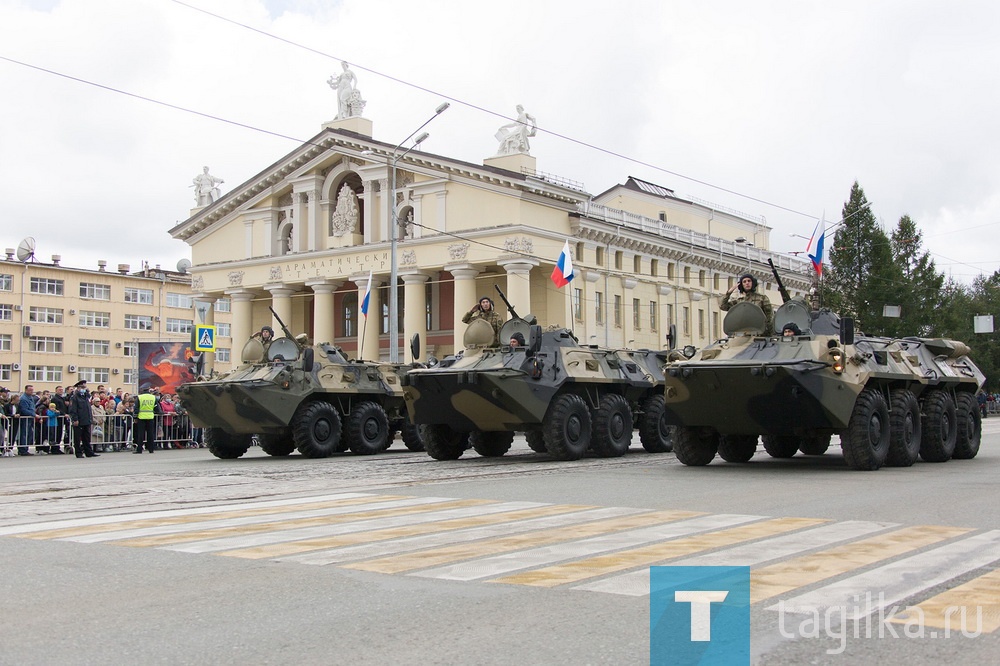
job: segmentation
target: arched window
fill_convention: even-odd
[[[278,241],[278,255],[284,255],[289,254],[292,250],[294,241],[293,236],[293,224],[288,220],[283,226],[279,228]]]

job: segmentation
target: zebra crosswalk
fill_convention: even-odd
[[[1000,530],[865,521],[707,513],[692,511],[346,492],[313,497],[74,519],[0,527],[0,537],[151,548],[245,559],[261,559],[449,581],[469,581],[640,597],[649,595],[650,565],[702,566],[735,565],[751,567],[751,601],[767,609],[791,613],[850,607],[854,620],[909,599],[908,613],[920,613],[929,624],[948,622],[947,614],[964,605],[975,606],[984,617],[983,632],[1000,629]]]

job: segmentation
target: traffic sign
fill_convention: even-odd
[[[195,325],[195,352],[213,352],[216,350],[215,339],[216,328],[212,325]]]

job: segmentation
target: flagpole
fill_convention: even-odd
[[[363,351],[366,334],[367,320],[367,316],[364,316],[364,320],[362,333],[361,340],[361,344],[359,348],[358,359],[359,361],[363,360]]]

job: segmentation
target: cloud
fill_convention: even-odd
[[[476,163],[496,152],[494,133],[520,102],[544,130],[531,143],[540,169],[582,183],[594,194],[633,175],[767,219],[776,250],[802,250],[789,233],[810,234],[814,215],[835,219],[857,178],[887,226],[908,213],[922,226],[930,250],[964,259],[950,267],[962,279],[998,269],[998,157],[983,146],[998,130],[997,94],[989,83],[1000,65],[1000,48],[992,34],[1000,9],[985,1],[946,6],[929,0],[825,3],[719,1],[714,3],[462,2],[221,0],[191,5],[314,49],[299,48],[177,3],[141,0],[0,3],[0,56],[238,123],[305,140],[336,114],[335,97],[325,82],[343,59],[352,62],[378,140],[399,142],[430,115],[444,94],[456,102],[430,126],[426,150]],[[297,146],[294,142],[0,60],[0,84],[8,94],[0,134],[0,187],[8,246],[31,234],[39,240],[39,256],[62,253],[66,265],[91,265],[99,258],[136,264],[141,258],[170,267],[189,250],[166,234],[193,206],[191,179],[207,164],[231,189]],[[975,245],[961,248],[952,231],[978,225]]]

